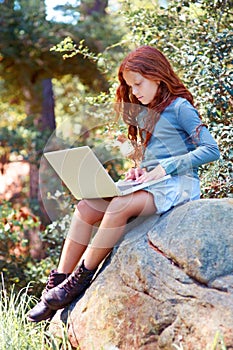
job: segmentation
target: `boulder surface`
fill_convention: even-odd
[[[60,337],[65,323],[69,340],[73,347],[82,350],[129,350],[184,349],[192,350],[217,349],[219,344],[224,344],[227,349],[233,349],[233,201],[229,199],[203,199],[184,204],[159,217],[155,215],[150,217],[134,219],[122,240],[102,266],[94,281],[84,295],[65,309],[57,312],[50,324],[50,332]]]

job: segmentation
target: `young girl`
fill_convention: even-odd
[[[79,296],[88,288],[99,265],[106,257],[123,234],[125,226],[129,218],[144,215],[161,214],[176,206],[191,200],[200,199],[200,190],[198,174],[198,166],[219,159],[219,151],[216,143],[205,126],[201,121],[193,104],[193,97],[174,72],[166,57],[156,48],[148,46],[142,46],[132,52],[125,58],[120,66],[118,76],[120,83],[116,93],[116,99],[119,105],[123,105],[123,117],[128,126],[128,136],[133,144],[138,144],[138,134],[141,140],[143,154],[140,168],[134,168],[127,172],[125,178],[143,182],[164,177],[168,173],[170,178],[129,195],[108,199],[82,200],[77,204],[63,249],[57,270],[51,271],[45,290],[42,295],[41,301],[31,310],[28,316],[30,321],[38,322],[52,317],[57,310],[66,306]],[[97,222],[101,222],[94,237],[90,242],[93,227]],[[135,113],[135,106],[142,107],[140,112]]]

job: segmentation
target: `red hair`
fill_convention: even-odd
[[[155,81],[161,81],[158,90],[151,103],[147,106],[149,110],[153,110],[153,113],[148,113],[146,129],[146,137],[142,137],[142,130],[137,126],[135,113],[131,112],[129,107],[127,113],[125,110],[125,106],[124,104],[123,117],[124,121],[129,125],[128,132],[128,137],[133,141],[137,142],[138,131],[145,147],[147,145],[152,134],[155,125],[164,109],[174,100],[178,97],[182,97],[188,100],[193,106],[193,99],[192,95],[184,85],[174,71],[171,65],[165,56],[156,48],[149,46],[142,46],[128,54],[120,65],[118,73],[118,77],[120,84],[117,89],[116,94],[116,101],[122,103],[127,103],[141,105],[140,101],[133,95],[130,87],[126,83],[123,76],[124,71],[132,71],[140,74],[147,79]]]

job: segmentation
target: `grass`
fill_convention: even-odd
[[[35,304],[36,299],[28,295],[28,289],[21,290],[18,294],[14,293],[14,287],[8,295],[3,285],[2,289],[0,292],[0,350],[57,350],[62,348],[64,350],[71,350],[72,348],[68,342],[65,330],[62,339],[56,339],[46,330],[48,323],[45,321],[37,324],[29,322],[27,319],[27,313],[31,306]]]
[[[227,350],[226,346],[225,346],[223,337],[219,331],[217,331],[214,338],[213,343],[207,348],[204,350]],[[185,350],[182,344],[178,345],[174,344],[173,345],[174,350]],[[197,344],[197,348],[201,348],[198,346]]]

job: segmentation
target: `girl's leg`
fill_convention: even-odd
[[[102,219],[105,211],[109,203],[107,200],[103,200],[84,200],[79,202],[75,210],[67,236],[66,240],[65,240],[57,270],[60,273],[71,273],[74,269],[79,261],[89,243],[93,229],[93,225]]]
[[[107,255],[124,233],[125,225],[130,217],[137,216],[151,215],[156,212],[156,207],[154,203],[154,199],[151,193],[144,191],[139,191],[126,196],[113,198],[108,206],[104,215],[100,226],[91,244],[87,248],[84,254],[85,263],[85,267],[90,270],[94,270]]]
[[[134,194],[122,197],[113,198],[107,207],[104,216],[102,212],[102,220],[99,228],[94,238],[91,243],[86,249],[82,257],[81,256],[82,262],[78,267],[63,283],[52,289],[45,295],[43,300],[46,305],[53,310],[57,310],[66,306],[73,300],[82,294],[90,285],[98,266],[112,249],[123,233],[128,219],[133,216],[146,215],[153,214],[156,210],[152,194],[143,191],[139,191]],[[78,241],[77,244],[81,244]]]
[[[33,322],[39,322],[53,317],[54,312],[45,301],[47,295],[54,290],[63,282],[68,281],[69,285],[68,277],[63,273],[71,273],[75,267],[89,242],[93,227],[94,224],[102,219],[105,211],[109,203],[107,200],[94,200],[90,201],[80,201],[73,216],[69,232],[63,248],[58,269],[58,271],[51,272],[51,278],[49,278],[49,283],[46,291],[43,295],[42,300],[28,313],[28,319]],[[61,307],[62,303],[59,304],[56,300],[56,309]],[[74,298],[68,294],[69,299],[68,303]],[[63,297],[61,295],[61,301],[63,301]],[[65,298],[65,305],[67,305],[66,300]],[[86,276],[90,278],[93,276]],[[64,292],[67,298],[65,290]]]

